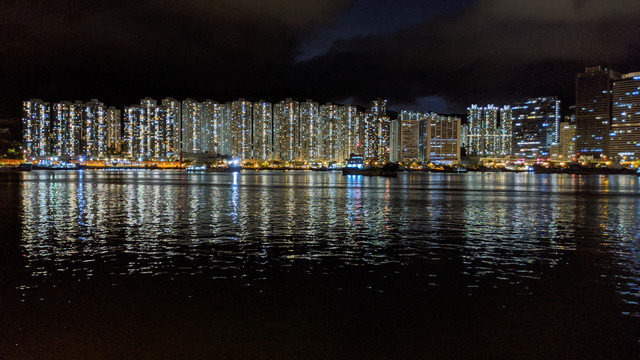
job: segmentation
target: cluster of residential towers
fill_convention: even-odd
[[[398,119],[392,119],[388,116],[386,99],[375,99],[367,110],[353,105],[322,104],[309,100],[298,102],[290,98],[273,104],[263,100],[252,102],[242,99],[222,104],[211,100],[200,102],[190,99],[180,101],[167,97],[159,103],[155,99],[145,98],[138,104],[125,107],[122,112],[114,108],[108,108],[96,100],[88,102],[60,102],[51,107],[49,103],[36,99],[23,102],[24,148],[26,157],[105,158],[116,155],[135,159],[158,160],[172,160],[204,154],[262,161],[295,161],[342,162],[352,154],[362,154],[368,160],[383,162],[394,161],[422,161],[440,163],[456,163],[460,161],[460,118],[428,113],[402,111]]]

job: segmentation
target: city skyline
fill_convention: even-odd
[[[309,99],[301,102],[288,98],[274,104],[263,100],[251,102],[242,98],[232,102],[220,103],[209,99],[199,102],[189,98],[181,101],[166,97],[159,102],[151,98],[142,98],[140,103],[127,106],[121,111],[94,99],[86,103],[63,101],[52,105],[40,99],[23,101],[23,151],[27,158],[61,157],[69,160],[104,159],[116,156],[124,156],[130,159],[176,160],[201,154],[267,161],[314,161],[343,162],[352,154],[362,154],[367,160],[385,163],[399,159],[415,162],[421,160],[455,164],[460,162],[460,118],[430,113],[401,112],[402,129],[407,127],[406,121],[414,119],[411,140],[407,138],[405,130],[395,129],[387,111],[387,101],[379,98],[372,100],[367,110],[352,105],[320,104]]]
[[[404,109],[394,114],[388,111],[388,100],[379,98],[372,100],[368,108],[330,103],[321,104],[308,98],[303,102],[290,98],[272,103],[262,99],[254,102],[241,98],[232,102],[220,103],[209,99],[199,102],[189,98],[184,100],[143,98],[140,103],[124,107],[122,111],[93,99],[88,103],[63,101],[52,105],[36,98],[23,103],[23,143],[25,156],[104,157],[115,155],[156,160],[174,159],[185,154],[210,154],[268,161],[343,161],[351,154],[359,154],[369,161],[412,163],[417,162],[448,161],[455,165],[461,161],[461,152],[479,157],[506,157],[570,159],[579,158],[633,160],[639,157],[638,118],[640,73],[636,72],[621,75],[613,70],[597,66],[576,74],[576,104],[563,116],[558,96],[535,97],[502,106],[473,104],[468,107],[466,120],[430,112],[422,113]]]
[[[136,1],[0,0],[0,245],[0,359],[506,359],[640,359],[640,31],[640,0],[153,0]]]

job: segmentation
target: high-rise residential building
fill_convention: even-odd
[[[357,129],[357,123],[352,122],[358,118],[356,117],[352,117],[348,110],[350,106],[337,106],[337,119],[338,123],[337,127],[337,131],[335,135],[336,143],[333,160],[338,162],[342,162],[346,160],[350,157],[351,153],[352,142],[349,138],[350,134],[354,133],[350,127],[355,125]],[[358,137],[356,133],[356,139]],[[353,147],[357,149],[357,146]]]
[[[84,107],[82,102],[78,101],[73,103],[68,101],[63,101],[53,106],[53,154],[64,157],[74,158],[80,155],[84,154],[83,137],[83,125],[82,116]]]
[[[418,119],[412,120],[408,119],[406,120],[401,120],[399,124],[400,132],[400,149],[399,160],[405,162],[410,162],[419,158],[419,144],[420,124]]]
[[[609,154],[609,141],[611,129],[612,90],[614,81],[619,79],[620,75],[615,71],[597,66],[599,67],[587,67],[584,73],[579,73],[576,78],[576,145],[579,156],[590,156],[599,159]]]
[[[299,145],[299,103],[288,97],[286,100],[274,105],[274,112],[273,116],[274,128],[274,142],[275,152],[274,156],[276,160],[285,161],[291,161],[298,160],[299,152],[298,143]]]
[[[192,99],[189,98],[182,101],[181,117],[182,129],[182,149],[184,153],[190,154],[201,153],[202,152],[202,127],[203,109],[202,104]]]
[[[417,157],[420,159],[424,159],[427,157],[426,152],[428,147],[426,141],[426,135],[428,131],[427,127],[429,126],[430,120],[438,115],[434,113],[425,113],[417,112],[406,110],[402,110],[399,114],[399,132],[403,131],[400,128],[401,124],[406,121],[411,122],[418,122],[418,143],[417,147],[418,155]],[[402,157],[399,153],[399,161],[403,161]],[[401,142],[401,139],[398,140]],[[398,146],[402,146],[401,144]]]
[[[140,105],[131,105],[124,108],[123,120],[124,122],[124,146],[125,148],[124,153],[131,158],[138,158],[142,156],[144,147],[144,138],[141,136],[143,127],[144,116],[142,115],[143,111]]]
[[[115,154],[119,154],[121,150],[121,144],[122,134],[121,123],[122,119],[121,115],[121,111],[112,106],[111,106],[106,109],[105,116],[107,126],[106,137],[106,143],[107,151],[109,155]]]
[[[513,151],[512,150],[513,122],[513,113],[510,105],[504,105],[500,110],[500,123],[498,131],[498,137],[497,152],[500,156],[504,156],[511,155]]]
[[[467,108],[467,123],[465,133],[465,146],[467,150],[467,153],[480,156],[488,155],[488,151],[486,147],[486,143],[485,134],[494,132],[494,129],[487,129],[486,122],[485,107],[483,107],[473,104]],[[489,105],[488,107],[493,107],[493,105]],[[493,121],[489,121],[490,124]]]
[[[551,145],[558,139],[557,131],[560,119],[560,101],[555,97],[541,97],[539,98],[531,98],[523,102],[515,104],[511,107],[512,115],[512,150],[514,155],[529,158],[549,157]]]
[[[159,160],[178,159],[180,154],[181,146],[181,103],[171,98],[164,98],[159,106],[156,100],[149,98],[144,98],[137,104],[125,107],[123,114],[124,129],[123,134],[123,153],[132,158],[138,158]],[[121,117],[120,112],[114,109],[117,118]],[[120,121],[113,118],[114,124]],[[114,127],[112,131],[121,132]],[[107,110],[107,114],[114,113]]]
[[[71,128],[72,124],[70,113],[71,103],[68,101],[64,101],[59,103],[54,104],[52,108],[53,111],[52,116],[52,151],[62,157],[71,157],[74,155],[68,153],[73,150],[73,141]]]
[[[254,157],[253,150],[253,119],[252,114],[253,110],[251,102],[241,98],[242,99],[232,102],[231,107],[232,152],[231,156],[246,159],[250,159]]]
[[[265,100],[260,100],[253,104],[253,122],[254,158],[261,160],[272,160],[274,156],[273,145],[273,105]]]
[[[390,143],[390,119],[386,114],[386,110],[387,100],[377,99],[372,101],[369,110],[364,114],[363,129],[364,141],[363,145],[364,159],[371,161],[373,160],[381,162],[385,162],[389,161]]]
[[[344,159],[346,159],[352,154],[362,154],[363,133],[362,130],[362,113],[358,110],[356,106],[350,105],[344,105],[342,108],[342,117],[347,129],[346,138],[346,143],[344,144],[345,150],[345,155]]]
[[[378,149],[379,147],[379,154],[378,156],[381,162],[389,162],[390,142],[390,124],[391,120],[388,116],[384,116],[379,118],[379,139],[380,143]]]
[[[207,99],[202,102],[202,113],[200,133],[201,139],[201,153],[217,154],[218,145],[217,130],[217,122],[218,118],[214,115],[216,114],[217,102]]]
[[[96,98],[84,104],[82,113],[84,146],[84,154],[91,158],[95,157],[97,158],[104,157],[108,154],[107,141],[107,134],[106,109],[103,103],[99,102]]]
[[[610,138],[610,156],[618,159],[631,160],[636,160],[640,159],[640,71],[622,75],[620,80],[615,81],[613,85],[612,108],[612,116]]]
[[[363,115],[363,153],[364,159],[369,161],[375,159],[379,159],[379,141],[378,130],[379,132],[378,117],[368,111]]]
[[[41,157],[48,156],[51,148],[50,135],[50,104],[39,99],[33,99],[23,102],[22,114],[23,128],[23,148],[26,156],[35,157]]]
[[[156,100],[149,98],[145,98],[140,101],[140,127],[141,133],[138,135],[142,138],[140,143],[141,145],[140,153],[137,155],[144,158],[160,158],[159,153],[160,143],[162,139],[161,135],[163,128],[160,123],[161,119],[160,109],[157,104]]]
[[[318,161],[323,159],[323,131],[322,122],[319,104],[308,99],[304,102],[300,103],[299,108],[299,119],[300,125],[299,138],[300,158],[313,161]]]
[[[461,119],[456,117],[431,114],[423,120],[426,128],[425,139],[421,142],[427,145],[423,160],[423,163],[430,163],[448,165],[452,165],[459,164],[461,159],[460,149],[461,141]]]
[[[223,155],[231,156],[233,152],[233,127],[232,123],[233,119],[232,104],[231,102],[227,102],[224,104],[220,104],[220,113],[219,136],[219,153]]]
[[[181,138],[182,134],[181,127],[181,103],[173,98],[166,98],[161,101],[160,111],[161,123],[160,134],[160,150],[161,158],[175,159],[179,159],[181,148]]]
[[[468,154],[480,156],[505,156],[511,154],[511,123],[512,111],[510,107],[506,106],[499,108],[491,104],[484,107],[474,104],[467,108],[467,122],[464,132],[464,145]]]
[[[344,160],[343,144],[340,143],[340,139],[343,139],[343,135],[346,131],[346,126],[344,125],[342,115],[339,106],[331,103],[327,103],[320,106],[321,148],[321,159],[327,161],[340,161]]]

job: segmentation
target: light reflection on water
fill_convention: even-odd
[[[261,172],[192,174],[165,171],[113,172],[84,171],[74,172],[33,171],[22,175],[22,246],[33,279],[59,273],[86,279],[99,272],[115,275],[138,274],[158,275],[201,274],[215,278],[238,277],[249,283],[264,279],[265,270],[283,268],[294,262],[308,264],[308,271],[331,272],[334,267],[428,264],[425,286],[448,286],[437,277],[443,267],[454,263],[471,294],[485,282],[495,286],[517,286],[537,281],[543,272],[555,267],[572,252],[583,251],[602,255],[603,267],[612,269],[617,288],[628,307],[626,312],[637,316],[640,275],[640,187],[636,176],[581,176],[483,173],[473,174],[401,174],[397,179],[344,176],[336,173],[292,172]]]

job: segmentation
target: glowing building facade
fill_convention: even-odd
[[[158,156],[158,132],[160,125],[160,111],[155,100],[150,98],[145,98],[140,101],[139,110],[139,126],[140,132],[138,135],[140,138],[140,151],[139,156],[146,159],[150,159]]]
[[[50,104],[39,99],[32,99],[23,102],[22,110],[23,130],[23,148],[25,156],[34,157],[48,156],[51,150],[50,133]]]
[[[254,154],[253,155],[256,159],[265,160],[273,160],[274,156],[273,145],[273,105],[270,103],[263,100],[253,103],[253,138],[254,142],[253,147]]]
[[[391,144],[390,140],[391,124],[391,119],[386,114],[387,101],[382,99],[377,99],[372,101],[369,110],[364,114],[363,123],[363,151],[364,159],[370,161],[385,162],[389,161],[390,149]]]
[[[636,72],[622,75],[620,80],[613,82],[612,109],[612,125],[610,135],[610,156],[618,159],[629,160],[636,160],[640,159],[640,72]]]
[[[322,154],[323,130],[321,120],[320,107],[318,103],[308,99],[305,101],[300,103],[299,108],[300,129],[299,134],[299,144],[300,158],[312,161],[320,161],[322,158]]]
[[[341,108],[343,120],[347,129],[346,138],[346,142],[342,145],[346,148],[344,154],[346,160],[351,154],[362,154],[363,135],[362,126],[363,128],[362,113],[357,108],[356,106],[350,105],[345,105]]]
[[[423,120],[426,124],[426,129],[425,138],[423,142],[426,146],[426,150],[424,154],[423,163],[432,163],[438,165],[455,165],[460,163],[461,157],[460,146],[461,148],[461,119],[456,117],[432,114]]]
[[[63,157],[73,158],[84,154],[82,141],[83,137],[83,123],[82,119],[83,107],[83,103],[79,101],[74,102],[65,101],[57,103],[53,107],[53,150],[52,154]]]
[[[417,160],[419,157],[419,141],[420,127],[419,120],[402,120],[398,123],[400,135],[400,141],[399,143],[400,147],[399,160],[405,162],[409,162]]]
[[[506,106],[499,108],[491,104],[483,107],[474,104],[467,108],[467,122],[464,133],[464,145],[468,154],[479,156],[505,156],[511,154],[512,116],[512,111],[510,107]]]
[[[232,149],[231,156],[244,159],[250,159],[254,158],[253,149],[253,119],[252,114],[253,110],[252,103],[242,98],[231,103],[231,113]]]
[[[202,129],[203,109],[202,104],[192,99],[187,99],[182,102],[181,116],[182,126],[182,149],[184,153],[192,154],[201,153],[202,151]]]
[[[143,117],[141,116],[142,110],[139,105],[132,105],[124,108],[123,116],[124,118],[124,153],[130,158],[139,158],[143,153],[143,139],[140,135],[142,128],[142,121]]]
[[[299,128],[299,103],[288,97],[286,100],[274,105],[273,124],[275,153],[274,158],[280,161],[292,161],[301,159],[299,155],[300,154],[298,146],[300,137]]]
[[[550,156],[550,146],[558,140],[558,129],[560,122],[560,101],[555,97],[541,97],[539,98],[531,98],[525,101],[512,106],[512,146],[513,154],[520,157],[529,158],[545,158]]]
[[[327,161],[337,161],[345,159],[341,140],[343,139],[343,135],[346,131],[346,127],[343,123],[340,109],[338,105],[327,103],[320,107],[321,140],[320,144],[321,150],[321,159]]]
[[[220,154],[230,156],[233,152],[233,130],[232,123],[233,119],[232,112],[232,106],[230,102],[224,104],[220,104],[220,112],[219,137],[219,150],[218,150]]]
[[[159,154],[161,158],[172,159],[179,159],[181,148],[181,103],[173,98],[166,98],[162,100],[160,108],[160,120],[161,125],[159,135]]]

